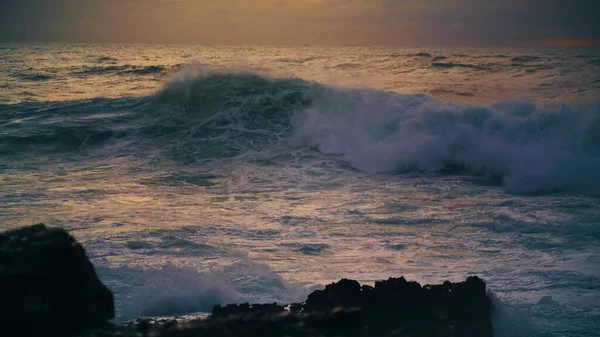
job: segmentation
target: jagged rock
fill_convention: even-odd
[[[464,282],[422,286],[415,282],[409,282],[402,277],[376,282],[374,287],[360,284],[356,281],[345,279],[310,294],[305,303],[292,304],[289,311],[277,304],[231,304],[224,307],[217,305],[208,319],[189,321],[140,319],[123,326],[106,325],[107,320],[114,316],[113,295],[99,280],[82,247],[63,229],[48,229],[42,224],[0,233],[0,335],[5,336],[60,336],[73,333],[81,337],[138,337],[143,336],[166,337],[284,337],[330,337],[492,337],[491,312],[491,300],[487,295],[485,282],[477,277],[470,277]]]
[[[88,259],[82,246],[64,230],[57,228],[48,228],[40,224],[0,233],[0,324],[3,328],[2,335],[6,336],[11,330],[20,336],[51,336],[105,326],[107,321],[114,317],[113,295],[99,280],[91,263]],[[5,329],[10,326],[17,327],[19,329]]]
[[[446,282],[442,285],[422,286],[415,282],[409,282],[402,278],[393,278],[375,283],[375,287],[361,285],[356,281],[344,279],[310,294],[306,302],[293,304],[288,312],[278,304],[251,305],[246,303],[214,307],[212,316],[203,321],[167,324],[158,323],[153,325],[133,324],[110,331],[101,331],[81,337],[137,337],[141,336],[174,337],[314,337],[492,337],[490,300],[487,296],[485,283],[477,277],[470,277],[464,282],[456,283]]]
[[[308,311],[319,310],[341,306],[345,307],[360,306],[364,306],[364,297],[361,292],[361,285],[356,280],[343,279],[338,282],[326,286],[325,290],[317,290],[309,295],[303,308],[303,311]]]
[[[402,277],[376,282],[374,287],[365,285],[361,286],[357,281],[345,279],[326,286],[324,290],[317,290],[310,294],[305,303],[290,305],[290,311],[301,317],[319,315],[336,311],[344,313],[351,309],[354,314],[351,318],[346,314],[344,324],[356,327],[344,333],[330,320],[313,320],[312,326],[326,335],[330,332],[342,336],[391,336],[492,337],[491,312],[491,301],[487,295],[485,282],[477,277],[470,277],[464,282],[456,283],[446,282],[442,285],[430,285],[422,286],[416,282],[409,282]],[[235,314],[243,313],[247,317],[258,319],[268,313],[256,306],[246,304],[241,307],[231,306],[230,313]],[[220,317],[228,316],[219,305],[212,314]]]
[[[376,336],[388,336],[394,334],[413,336],[492,337],[491,312],[491,301],[487,295],[485,282],[477,277],[470,277],[464,282],[456,283],[446,282],[442,285],[427,285],[423,287],[417,282],[408,282],[402,277],[375,282],[375,287],[361,286],[355,281],[345,279],[329,285],[323,290],[314,291],[303,305],[295,305],[295,311],[302,312],[329,309],[338,306],[356,306],[362,309],[366,326],[365,335]]]

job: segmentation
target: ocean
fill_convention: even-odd
[[[67,229],[83,244],[103,281],[115,292],[119,322],[138,316],[159,316],[211,311],[212,305],[247,301],[288,303],[301,300],[311,291],[344,277],[365,283],[400,276],[426,284],[463,280],[469,275],[484,277],[495,300],[495,336],[600,336],[600,48],[447,48],[133,45],[41,44],[0,44],[0,230],[42,222]]]

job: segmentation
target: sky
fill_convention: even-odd
[[[280,44],[303,45],[386,45],[419,46],[451,45],[462,46],[495,45],[600,45],[600,0],[1,0],[0,5],[0,42],[174,43],[197,44]]]

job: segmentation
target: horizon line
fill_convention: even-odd
[[[318,43],[312,44],[284,43],[279,44],[267,43],[202,43],[180,42],[119,42],[65,41],[56,40],[54,41],[11,41],[13,40],[0,41],[0,44],[69,44],[92,45],[152,45],[189,46],[230,47],[234,46],[263,47],[358,47],[363,47],[410,48],[479,48],[483,47],[494,48],[506,47],[539,48],[587,48],[600,47],[600,40],[592,39],[576,39],[572,40],[568,39],[548,39],[529,42],[522,41],[514,44],[472,44],[468,45],[464,44],[424,44],[420,45],[410,44],[322,44]]]

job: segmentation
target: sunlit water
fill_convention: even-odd
[[[462,280],[469,275],[481,275],[499,300],[495,326],[497,336],[593,336],[600,332],[600,106],[600,54],[598,49],[444,49],[408,48],[240,47],[33,44],[29,45],[0,45],[0,230],[40,222],[67,228],[83,243],[104,281],[116,292],[119,320],[141,315],[163,315],[207,311],[216,303],[240,302],[299,301],[314,288],[346,276],[367,283],[400,275],[424,283]]]

